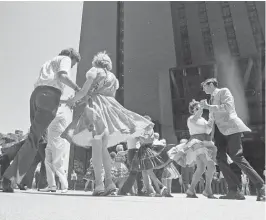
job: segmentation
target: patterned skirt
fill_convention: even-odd
[[[114,98],[109,96],[105,96],[97,94],[89,98],[89,102],[84,109],[81,115],[75,119],[73,121],[66,129],[62,134],[61,137],[66,139],[70,142],[78,146],[86,148],[90,147],[92,139],[101,139],[103,134],[107,131],[109,133],[108,140],[108,147],[112,147],[119,143],[124,142],[130,137],[137,137],[141,136],[146,129],[153,125],[153,123],[142,116],[138,114],[128,110],[118,103]]]
[[[165,167],[163,172],[162,175],[162,179],[176,179],[180,177],[180,173],[179,172],[173,163],[171,163]]]
[[[169,157],[183,167],[189,166],[193,166],[195,163],[199,155],[205,155],[206,159],[209,161],[213,161],[216,163],[217,148],[214,144],[210,139],[209,135],[203,134],[198,134],[196,135],[192,135],[188,142],[186,143],[180,144],[168,151],[168,153]]]
[[[160,145],[144,144],[139,148],[137,153],[135,155],[130,166],[130,170],[133,171],[141,171],[153,169],[160,169],[164,167],[170,163],[171,161],[167,153],[168,151],[167,147]]]
[[[113,165],[111,170],[112,176],[114,180],[123,178],[127,178],[129,176],[129,172],[127,167],[126,166],[123,162],[115,162],[114,165]]]

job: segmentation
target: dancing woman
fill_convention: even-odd
[[[202,116],[203,110],[200,106],[198,101],[193,100],[189,104],[189,111],[191,115],[187,121],[187,125],[189,129],[190,137],[189,142],[180,144],[173,148],[168,152],[171,159],[175,160],[178,164],[184,167],[187,165],[193,166],[196,162],[197,168],[193,176],[191,185],[186,192],[188,198],[197,198],[195,188],[205,170],[206,170],[206,182],[205,189],[203,195],[209,198],[215,199],[216,197],[213,196],[211,185],[212,180],[215,170],[215,162],[217,151],[217,149],[214,144],[211,140],[210,134],[212,129],[212,120],[206,121]]]
[[[119,143],[126,141],[131,136],[139,136],[149,126],[153,126],[153,123],[139,115],[126,109],[115,100],[116,91],[119,87],[119,83],[115,75],[111,72],[112,68],[112,63],[110,57],[104,52],[100,52],[93,58],[92,65],[93,66],[86,74],[86,81],[84,84],[82,89],[69,101],[69,105],[74,106],[76,102],[81,101],[87,103],[80,117],[76,118],[69,126],[62,135],[63,137],[79,146],[87,148],[88,146],[92,146],[92,162],[95,173],[95,187],[93,195],[97,196],[104,195],[109,195],[115,193],[116,187],[112,180],[111,167],[111,159],[107,148],[114,146]],[[105,186],[101,177],[101,170],[103,164],[105,172]]]
[[[125,155],[128,154],[126,153],[128,152],[123,150],[123,145],[119,144],[116,148],[117,153],[114,159],[113,171],[114,173],[114,181],[116,185],[117,185],[119,189],[121,188],[129,174],[128,169],[125,163],[126,161]]]
[[[156,176],[153,171],[154,169],[158,169],[162,168],[171,163],[171,159],[169,157],[167,153],[166,147],[162,144],[158,143],[157,145],[153,144],[154,140],[154,135],[153,126],[150,126],[140,137],[134,138],[127,142],[128,148],[128,157],[130,165],[130,174],[128,178],[121,189],[120,188],[119,194],[126,195],[129,191],[133,185],[136,179],[137,172],[142,172],[144,185],[149,195],[153,195],[153,189],[151,183],[149,177],[153,183],[155,187],[156,193],[158,195],[164,195],[168,192],[166,188]],[[152,119],[148,116],[143,116],[150,121]]]

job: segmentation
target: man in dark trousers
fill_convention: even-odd
[[[250,132],[250,130],[237,115],[233,96],[228,88],[223,88],[219,89],[217,80],[215,78],[211,78],[204,81],[201,85],[205,93],[211,95],[211,100],[209,105],[206,100],[202,100],[200,103],[202,107],[209,110],[209,116],[211,120],[213,120],[214,124],[213,128],[215,144],[217,147],[217,160],[219,167],[223,174],[228,184],[229,191],[227,195],[219,197],[222,199],[234,199],[241,200],[245,199],[244,195],[241,192],[241,182],[228,163],[226,153],[228,150],[228,154],[232,160],[248,177],[254,184],[257,190],[257,201],[265,201],[265,191],[264,180],[259,175],[251,166],[244,156],[241,138],[243,132]]]
[[[3,192],[13,192],[12,185],[20,183],[32,164],[35,157],[38,151],[39,141],[44,134],[48,127],[55,117],[60,103],[60,99],[65,86],[66,85],[78,92],[81,89],[71,80],[70,75],[71,70],[80,60],[80,55],[72,47],[61,51],[59,55],[48,61],[43,65],[40,71],[39,76],[34,86],[35,88],[30,97],[30,120],[31,124],[28,136],[21,148],[14,159],[12,164],[8,167],[3,176]]]
[[[24,177],[21,182],[18,186],[21,190],[26,190],[26,186],[28,188],[32,188],[32,184],[34,176],[34,174],[38,164],[41,162],[42,163],[41,165],[40,180],[38,184],[38,188],[42,188],[46,187],[47,183],[46,176],[46,172],[44,163],[45,155],[46,142],[45,138],[42,138],[41,142],[39,144],[38,152],[34,159],[33,163],[32,164]],[[1,172],[1,176],[3,175],[6,170],[10,165],[11,161],[13,161],[13,160],[22,146],[25,142],[25,139],[15,143],[8,147],[2,149],[3,154],[0,157]]]

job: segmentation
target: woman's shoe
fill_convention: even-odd
[[[216,197],[212,194],[208,194],[207,192],[203,191],[202,195],[210,199],[219,199]]]
[[[189,190],[186,191],[187,198],[198,198],[197,195]]]
[[[100,185],[96,187],[95,188],[92,194],[92,196],[103,196],[105,192],[103,184],[101,185]]]
[[[105,188],[105,190],[103,194],[103,196],[109,196],[110,195],[115,196],[119,193],[117,193],[117,189],[115,185],[113,183],[111,184]]]

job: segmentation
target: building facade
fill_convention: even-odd
[[[147,114],[159,123],[162,137],[170,143],[177,143],[178,139],[187,136],[186,120],[188,116],[188,103],[193,98],[197,99],[206,98],[200,87],[200,82],[209,77],[216,76],[220,82],[221,86],[226,86],[230,88],[236,99],[236,105],[238,113],[242,119],[255,128],[259,137],[263,139],[264,130],[265,80],[264,72],[265,32],[265,2],[182,2],[84,2],[80,42],[80,51],[82,58],[77,71],[77,82],[81,87],[85,81],[85,72],[91,68],[91,60],[96,53],[103,50],[107,50],[113,62],[113,71],[117,76],[120,82],[120,87],[117,93],[117,98],[125,107],[142,115]],[[70,153],[70,167],[84,171],[87,165],[81,163],[90,157],[90,152],[80,148],[73,147]],[[82,107],[75,110],[74,117],[78,116],[82,110]]]

